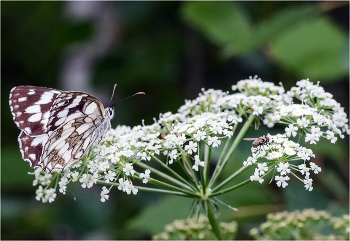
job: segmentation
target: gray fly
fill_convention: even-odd
[[[252,146],[255,148],[265,145],[267,145],[268,144],[270,140],[269,137],[265,136],[260,136],[262,137],[254,138],[245,138],[242,140],[253,141]]]

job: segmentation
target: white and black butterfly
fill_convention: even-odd
[[[113,107],[104,108],[103,104],[98,99],[93,96],[83,92],[67,91],[61,91],[45,87],[25,86],[18,86],[11,89],[9,102],[14,121],[21,131],[18,139],[22,156],[24,160],[29,162],[32,167],[40,167],[47,172],[56,171],[61,171],[68,167],[81,158],[92,145],[100,142],[104,135],[111,127],[110,122],[114,115],[114,111]]]

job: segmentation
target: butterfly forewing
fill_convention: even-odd
[[[88,115],[104,116],[105,114],[104,108],[101,102],[96,98],[86,93],[80,92],[64,92],[58,96],[53,105],[50,111],[50,116],[48,122],[48,133],[50,133],[63,124],[71,120]]]
[[[57,96],[62,92],[51,88],[28,86],[19,86],[13,88],[10,93],[9,102],[14,121],[18,127],[20,129],[24,131],[29,135],[39,135],[47,133],[47,127],[48,119],[50,115],[50,109]]]
[[[18,138],[23,159],[30,162],[31,166],[39,166],[48,172],[55,170],[60,171],[69,166],[84,155],[91,145],[101,140],[106,131],[110,128],[110,120],[112,116],[110,112],[106,112],[101,102],[96,98],[86,93],[71,91],[60,91],[44,87],[24,86],[19,86],[12,89],[10,95],[10,106],[14,121],[22,131]]]

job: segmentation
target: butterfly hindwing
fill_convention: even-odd
[[[40,164],[44,170],[51,172],[52,170],[60,171],[82,157],[93,143],[98,139],[101,139],[104,133],[97,131],[101,123],[101,117],[94,115],[85,116],[73,119],[63,124],[50,134],[43,151],[41,163]]]
[[[44,145],[45,145],[49,135],[45,134],[37,136],[31,136],[27,135],[25,131],[21,131],[21,132],[18,138],[21,153],[24,160],[29,162],[31,167],[39,166],[40,159]]]
[[[50,114],[50,109],[57,96],[62,92],[60,91],[49,88],[44,87],[26,86],[19,86],[13,88],[10,93],[9,102],[14,121],[18,127],[20,129],[24,131],[29,135],[37,135],[46,134],[47,130],[47,125]]]

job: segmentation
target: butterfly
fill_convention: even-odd
[[[59,171],[63,171],[84,156],[91,146],[100,142],[105,134],[111,127],[111,120],[114,116],[114,105],[104,108],[103,104],[95,97],[87,93],[74,91],[62,91],[50,88],[30,86],[17,86],[12,89],[10,93],[9,103],[14,122],[21,131],[18,139],[21,153],[24,160],[29,162],[31,167],[41,167],[45,172]],[[112,99],[116,85],[113,90]],[[144,92],[140,92],[135,94],[139,94]]]

